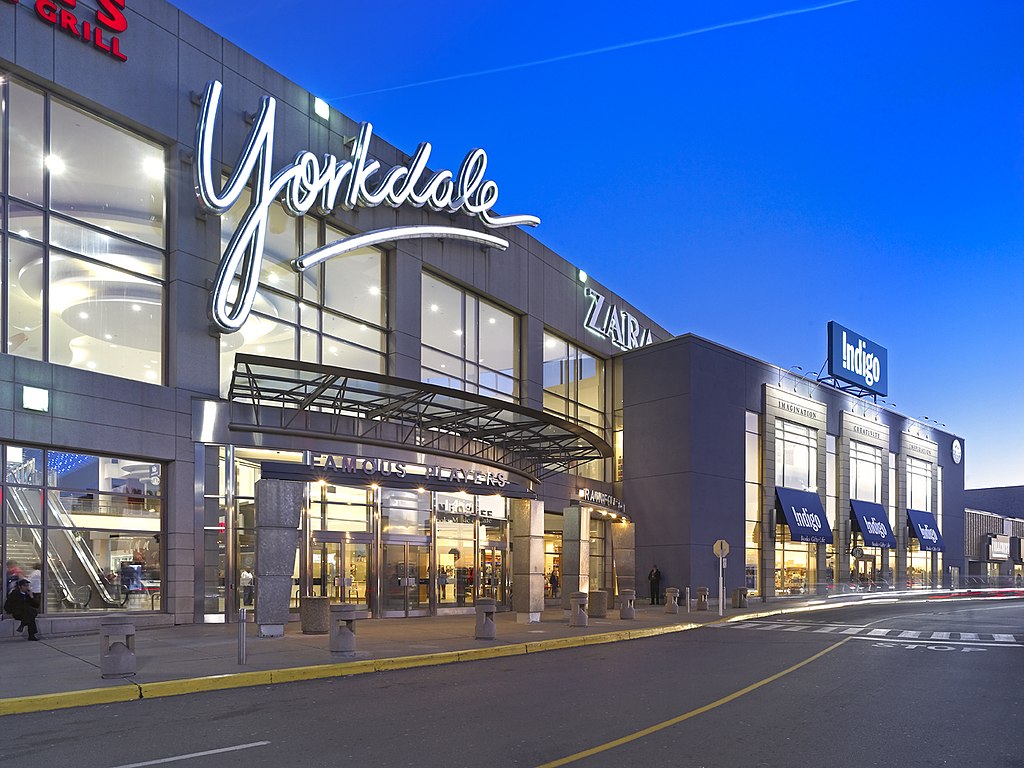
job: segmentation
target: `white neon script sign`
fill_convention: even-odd
[[[445,169],[431,174],[426,170],[432,147],[428,142],[421,143],[408,166],[394,166],[377,179],[380,162],[368,158],[373,125],[364,122],[347,161],[328,154],[321,158],[308,151],[298,152],[291,164],[272,174],[276,100],[264,95],[244,147],[232,173],[220,192],[212,162],[214,129],[222,88],[219,80],[207,83],[197,126],[193,184],[201,205],[210,212],[221,216],[233,207],[251,182],[252,199],[223,255],[211,293],[210,316],[216,328],[225,334],[239,330],[249,316],[256,294],[271,204],[279,198],[288,214],[302,217],[315,206],[322,216],[340,208],[375,207],[382,203],[395,208],[405,205],[474,216],[490,229],[514,226],[536,226],[540,219],[531,215],[497,216],[491,212],[499,194],[496,182],[484,178],[488,157],[483,149],[473,149],[466,155],[457,174]],[[503,238],[466,228],[436,225],[416,225],[385,228],[347,237],[304,254],[290,263],[299,273],[331,257],[374,244],[420,238],[447,238],[467,240],[503,250],[510,244]],[[234,275],[240,275],[237,296],[229,307],[229,291]]]

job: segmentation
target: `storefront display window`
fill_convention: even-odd
[[[759,571],[762,553],[760,497],[761,491],[761,472],[760,417],[758,413],[746,412],[745,419],[745,578],[744,584],[751,596],[760,594],[761,587]]]
[[[817,456],[817,433],[815,429],[780,419],[776,419],[776,453],[775,476],[776,486],[798,490],[816,492]],[[775,589],[777,596],[808,594],[816,579],[815,568],[816,545],[793,541],[788,526],[782,524],[776,528],[777,532],[775,554]]]
[[[161,608],[163,573],[162,527],[163,521],[162,466],[142,459],[125,459],[9,445],[4,447],[4,559],[11,568],[38,582],[42,609],[46,613],[97,610],[151,611]]]
[[[605,361],[596,357],[569,341],[546,331],[544,337],[544,410],[585,426],[607,440]],[[604,480],[603,461],[596,461],[576,469],[576,474],[593,479]]]

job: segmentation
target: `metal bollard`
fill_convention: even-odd
[[[678,614],[679,610],[678,601],[679,589],[674,587],[670,587],[665,589],[665,605],[664,612],[670,614]]]
[[[635,590],[623,589],[619,591],[620,607],[620,620],[631,620],[635,619]]]
[[[356,650],[356,614],[357,606],[352,604],[338,604],[330,606],[329,637],[329,650],[333,653],[354,654]]]
[[[116,616],[103,619],[100,625],[100,661],[101,677],[105,679],[131,676],[136,673],[135,634],[134,620],[127,616]],[[121,639],[113,641],[115,637]]]
[[[685,589],[686,612],[689,613],[691,612],[691,591],[689,585]]]
[[[588,627],[588,622],[587,605],[588,593],[584,592],[574,592],[570,598],[570,609],[569,626],[574,627]]]
[[[475,605],[476,609],[476,616],[475,639],[481,640],[492,640],[496,639],[496,628],[495,619],[496,603],[495,599],[489,598],[478,598]]]
[[[246,662],[246,631],[247,609],[243,607],[239,609],[238,620],[238,664],[243,666]]]

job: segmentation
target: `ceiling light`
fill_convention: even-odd
[[[106,340],[112,340],[113,336],[111,334],[107,333],[108,334],[104,334],[105,341]]]
[[[430,311],[435,312],[439,311],[439,306],[436,304],[431,304],[430,307]]]
[[[496,319],[492,317],[493,318],[489,318],[489,324],[493,324],[492,325],[496,323]]]
[[[77,316],[81,319],[86,319],[90,318],[88,313],[84,311],[80,311]]]
[[[131,310],[135,312],[140,312],[142,308],[141,305],[137,304],[138,303],[133,303],[131,306]]]
[[[371,286],[369,289],[369,293],[373,296],[379,296],[380,294],[380,288],[376,286]]]
[[[457,336],[462,336],[464,332],[460,329],[456,329],[452,332]]]
[[[63,173],[66,169],[66,165],[60,157],[56,155],[51,154],[46,156],[45,161],[45,165],[51,174],[57,175]]]

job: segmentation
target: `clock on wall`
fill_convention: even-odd
[[[951,450],[952,457],[955,464],[960,464],[962,459],[962,446],[959,439],[954,439],[952,443]]]

